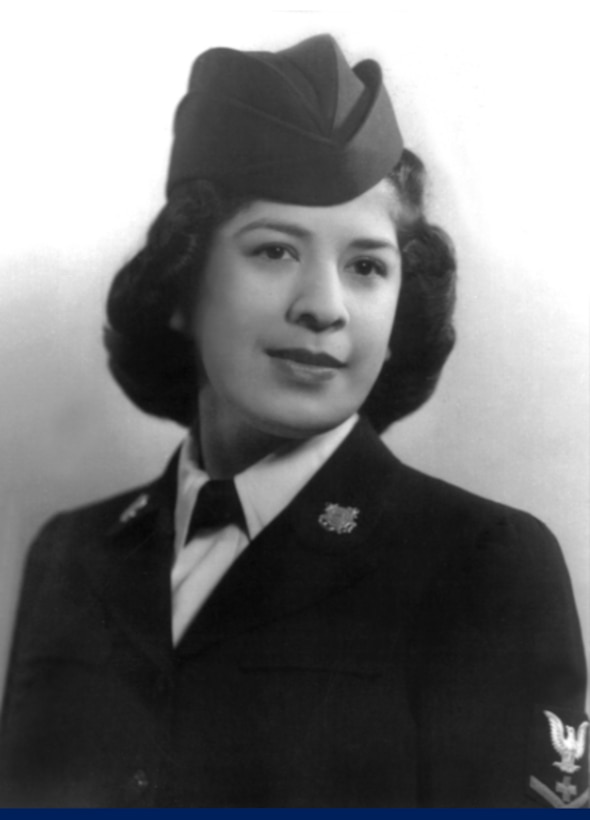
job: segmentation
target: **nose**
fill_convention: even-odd
[[[345,301],[343,285],[337,265],[326,263],[317,263],[299,268],[291,303],[287,315],[288,321],[297,324],[315,332],[340,329],[348,323],[349,317]]]

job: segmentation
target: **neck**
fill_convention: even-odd
[[[211,478],[218,479],[230,478],[243,471],[269,454],[286,445],[296,445],[299,441],[290,438],[263,432],[240,419],[236,419],[235,415],[215,401],[210,390],[205,387],[199,393],[199,410],[197,420],[192,431],[194,437],[199,443],[199,450],[205,470]]]

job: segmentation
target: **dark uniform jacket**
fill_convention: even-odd
[[[568,575],[557,543],[544,526],[529,515],[480,498],[402,465],[362,421],[296,498],[245,550],[217,587],[175,650],[172,646],[170,589],[176,461],[154,485],[51,520],[33,545],[26,572],[7,687],[0,750],[0,805],[62,807],[519,807],[581,805],[587,798],[583,704],[585,672],[580,632]]]

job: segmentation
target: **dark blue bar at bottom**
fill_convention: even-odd
[[[109,820],[113,820],[112,814],[126,814],[129,810],[137,814],[150,814],[154,812],[175,814],[178,810],[192,813],[201,820],[207,816],[218,817],[220,812],[228,814],[236,812],[247,812],[252,818],[263,813],[268,819],[268,813],[281,814],[285,812],[294,813],[319,813],[327,810],[346,814],[347,818],[352,814],[362,815],[368,812],[378,811],[391,814],[396,820],[400,820],[402,814],[411,817],[415,817],[416,813],[429,813],[434,810],[437,814],[458,815],[465,819],[469,813],[473,815],[501,813],[504,818],[507,812],[515,812],[526,811],[530,814],[531,809],[64,809],[43,809],[46,818],[47,812],[72,818],[72,813],[84,813],[91,810],[95,818],[99,815],[107,815]],[[9,814],[15,814],[22,820],[23,813],[36,813],[36,809],[0,809],[0,818],[7,818]],[[534,809],[543,812],[544,808]]]

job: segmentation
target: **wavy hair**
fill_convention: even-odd
[[[147,413],[190,427],[197,411],[197,370],[193,343],[171,327],[171,317],[193,291],[195,278],[204,267],[215,230],[251,200],[234,196],[209,181],[194,181],[187,185],[166,204],[150,228],[145,246],[116,273],[107,298],[107,323],[103,334],[111,373],[129,399]],[[390,345],[391,353],[361,410],[378,432],[419,408],[432,394],[455,340],[452,317],[455,300],[455,255],[451,241],[443,230],[427,222],[424,212],[425,169],[419,157],[407,149],[388,178],[396,192],[401,206],[396,225],[402,261],[402,281]]]

